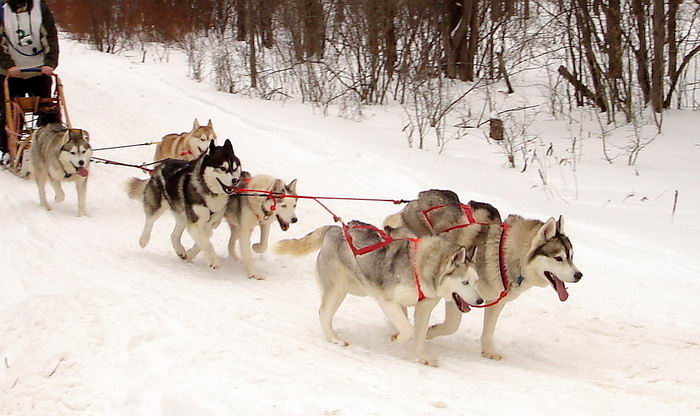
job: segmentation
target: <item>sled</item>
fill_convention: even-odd
[[[10,98],[9,77],[5,78],[3,87],[5,132],[6,132],[9,160],[6,168],[18,176],[25,176],[29,173],[30,167],[27,163],[32,134],[38,127],[39,116],[50,114],[56,114],[56,120],[71,128],[71,124],[69,119],[61,81],[56,73],[52,74],[53,79],[51,98],[43,98],[34,96]],[[39,72],[39,68],[23,69],[22,72]]]

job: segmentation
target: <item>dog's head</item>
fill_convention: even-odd
[[[297,180],[295,179],[288,184],[284,184],[282,180],[278,179],[274,181],[272,192],[276,194],[284,194],[285,198],[278,198],[275,202],[276,206],[274,212],[272,212],[275,216],[281,229],[284,231],[288,230],[291,223],[296,223],[297,219],[295,211],[297,205],[298,199],[294,197],[297,193],[296,188]],[[270,205],[263,209],[272,210],[271,201],[266,201],[265,205]]]
[[[205,152],[209,147],[211,143],[217,144],[216,143],[217,136],[213,128],[211,120],[209,120],[207,126],[201,126],[196,118],[194,121],[192,130],[188,134],[188,143],[190,150],[195,158]]]
[[[212,140],[209,145],[207,152],[200,157],[203,157],[201,166],[202,172],[205,182],[211,191],[216,194],[225,193],[232,194],[240,179],[242,170],[240,161],[235,155],[230,141],[226,140],[224,146],[216,146]]]
[[[564,219],[562,215],[557,222],[552,217],[539,228],[532,241],[527,257],[527,262],[523,269],[523,277],[534,285],[543,286],[551,285],[557,293],[561,301],[567,300],[568,294],[564,282],[574,283],[579,281],[583,275],[573,263],[573,249],[570,240],[563,232]]]
[[[438,296],[444,297],[446,300],[455,302],[459,310],[463,312],[467,312],[471,309],[469,305],[479,305],[484,302],[477,288],[477,284],[479,279],[475,265],[469,257],[466,247],[460,247],[455,244],[449,244],[450,249],[444,251],[439,268],[440,274],[438,279],[437,292]]]
[[[77,174],[83,177],[88,177],[88,169],[92,155],[92,150],[89,141],[89,132],[79,129],[67,129],[64,133],[58,158],[67,175]]]

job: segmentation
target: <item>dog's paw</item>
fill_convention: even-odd
[[[186,250],[182,249],[183,250],[176,250],[176,255],[177,253],[178,257],[185,261],[190,261],[188,254]]]
[[[343,347],[345,347],[349,346],[349,342],[348,344],[347,342],[336,338],[337,339],[329,340],[330,343]]]
[[[258,280],[266,280],[266,278],[262,276],[254,274],[248,275],[249,279]]]
[[[405,343],[411,339],[413,334],[408,334],[398,333],[391,336],[391,341],[392,343],[400,345]]]
[[[262,253],[266,252],[267,248],[267,245],[264,245],[260,243],[256,243],[252,245],[252,249],[257,253]]]
[[[83,210],[78,212],[78,217],[89,217],[89,215],[87,211],[85,210]]]
[[[434,358],[420,357],[415,358],[416,362],[420,364],[437,368],[439,367],[439,360]]]
[[[56,194],[54,200],[55,202],[59,202],[59,203],[64,201],[65,199],[65,194]]]
[[[139,244],[141,248],[145,248],[148,244],[149,240],[149,238],[145,237],[141,237],[139,240]]]
[[[220,266],[219,262],[216,262],[209,264],[210,269],[214,270],[218,270],[220,267]]]
[[[502,360],[503,356],[497,353],[493,352],[482,351],[481,354],[482,357],[489,359],[495,360],[497,361]]]
[[[41,207],[48,211],[51,211],[52,209],[52,208],[48,203],[45,203],[41,204]]]

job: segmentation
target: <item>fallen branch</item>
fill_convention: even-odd
[[[62,361],[63,363],[64,359],[65,358],[61,357],[58,362],[54,368],[48,376],[48,377],[52,377],[56,372]]]

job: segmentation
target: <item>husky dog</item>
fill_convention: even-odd
[[[516,215],[510,215],[504,220],[509,230],[502,240],[504,229],[501,225],[489,225],[485,243],[478,246],[475,260],[480,278],[490,283],[490,289],[501,282],[500,257],[502,251],[509,287],[507,293],[501,301],[485,309],[481,341],[482,356],[491,359],[499,360],[503,357],[494,350],[493,337],[498,318],[505,304],[515,299],[532,286],[552,287],[557,294],[560,301],[567,301],[568,293],[564,282],[573,283],[580,281],[583,275],[573,263],[573,248],[570,240],[564,232],[564,219],[561,215],[558,220],[551,218],[544,222],[537,220],[525,219]],[[431,328],[428,334],[428,338],[454,333],[460,325],[461,314],[447,304],[445,322]],[[492,290],[490,298],[496,297]]]
[[[238,259],[235,250],[236,242],[240,240],[240,252],[248,278],[263,280],[263,277],[255,273],[252,252],[263,253],[267,250],[271,224],[276,220],[283,231],[287,231],[291,223],[297,223],[295,209],[297,204],[296,191],[297,179],[286,185],[282,180],[266,175],[257,175],[252,177],[246,185],[249,189],[269,191],[275,194],[281,194],[293,196],[282,198],[271,198],[265,195],[240,195],[230,198],[225,213],[225,217],[230,227],[230,236],[228,247],[230,256]],[[260,227],[260,242],[251,245],[251,237],[255,227]]]
[[[207,151],[192,161],[187,161],[168,159],[161,163],[153,172],[150,180],[132,178],[128,183],[127,189],[130,199],[142,199],[146,218],[144,228],[139,241],[142,248],[148,244],[154,223],[169,207],[175,216],[176,224],[171,236],[171,241],[177,255],[186,260],[192,260],[180,242],[182,234],[186,228],[194,241],[196,251],[203,250],[207,257],[209,268],[218,269],[220,264],[210,240],[213,229],[218,226],[223,216],[229,197],[237,184],[241,175],[241,162],[235,155],[230,141],[226,140],[224,146],[216,146],[211,141]]]
[[[476,287],[478,276],[465,248],[441,237],[431,236],[420,239],[383,239],[379,231],[366,224],[353,220],[346,229],[336,226],[324,226],[299,239],[283,240],[276,245],[275,251],[282,254],[302,255],[320,249],[316,264],[317,277],[322,294],[322,301],[319,314],[324,335],[329,342],[347,347],[347,342],[339,339],[332,326],[332,317],[348,293],[358,296],[371,296],[375,298],[388,318],[399,331],[391,340],[399,345],[413,338],[415,357],[418,362],[428,365],[437,366],[437,360],[427,357],[425,350],[425,338],[431,311],[442,297],[456,304],[458,309],[467,311],[470,304],[479,304],[483,302]],[[383,241],[387,242],[383,246],[363,254],[354,255],[352,247],[367,247],[379,244]],[[404,308],[415,305],[414,327],[407,318]]]
[[[562,302],[569,297],[563,282],[577,282],[583,276],[573,263],[573,252],[570,240],[563,232],[563,216],[556,222],[552,217],[545,223],[535,220],[527,220],[511,214],[506,220],[509,230],[504,241],[503,254],[508,276],[509,289],[505,297],[495,305],[485,308],[483,328],[481,339],[482,356],[493,359],[503,358],[494,350],[493,337],[496,323],[504,305],[532,286],[553,286]],[[501,234],[503,230],[499,211],[489,204],[470,201],[468,205],[475,221],[482,223],[459,228],[452,228],[470,222],[456,195],[452,191],[431,190],[420,193],[418,199],[410,203],[399,213],[387,218],[385,224],[393,233],[405,228],[419,235],[440,235],[465,246],[476,248],[476,254],[474,258],[479,276],[479,290],[486,299],[496,299],[503,288],[499,262]],[[429,329],[428,338],[454,333],[458,329],[462,314],[452,304],[446,303],[446,321]]]
[[[411,201],[398,213],[386,218],[383,225],[386,231],[393,233],[405,227],[419,237],[430,235],[442,235],[463,246],[472,249],[485,238],[486,225],[491,224],[501,224],[501,216],[497,209],[491,205],[486,203],[471,201],[467,204],[467,208],[462,206],[458,197],[454,192],[447,190],[428,190],[419,193],[418,199]],[[472,217],[467,216],[468,211]]]
[[[192,130],[181,134],[169,134],[165,136],[157,146],[154,158],[157,161],[168,158],[185,160],[189,161],[198,158],[202,153],[206,151],[210,144],[216,142],[217,136],[213,128],[211,119],[206,126],[200,126],[199,122],[195,118]]]
[[[86,194],[88,170],[92,155],[92,151],[89,141],[89,135],[87,131],[78,129],[69,129],[64,127],[59,123],[51,123],[36,130],[31,138],[30,158],[34,175],[38,189],[41,206],[48,210],[52,210],[45,196],[45,187],[47,180],[51,183],[55,193],[55,202],[63,202],[65,195],[60,183],[62,181],[71,181],[75,182],[78,198],[78,216],[87,215],[86,206]]]

